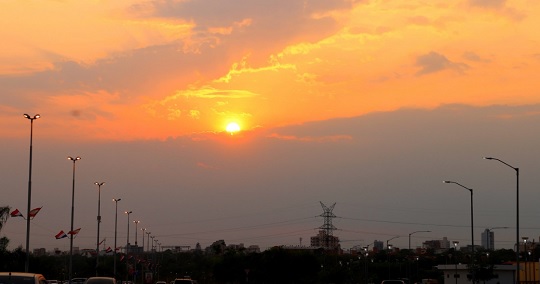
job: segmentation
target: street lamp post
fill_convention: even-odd
[[[493,246],[491,245],[492,241],[491,235],[491,231],[497,229],[506,229],[509,227],[494,227],[486,229],[487,231],[486,242],[487,240],[487,247],[486,249],[490,250],[494,250],[494,244]]]
[[[458,280],[457,265],[457,246],[459,243],[459,241],[453,241],[454,249],[454,255],[456,255],[455,258],[454,263],[455,261],[455,275],[454,273],[455,283],[457,284]]]
[[[432,232],[428,230],[425,231],[417,231],[410,233],[409,232],[408,239],[408,248],[410,252],[411,249],[411,235],[416,234],[414,233],[427,232]]]
[[[118,202],[122,200],[120,199],[113,199],[113,200],[115,203],[115,229],[114,240],[113,257],[114,261],[113,270],[113,275],[116,280],[116,256],[117,238],[117,218],[118,206]]]
[[[411,236],[416,233],[425,232],[432,232],[428,230],[425,231],[415,231],[411,233],[408,234],[408,245],[409,255],[411,252]],[[410,280],[411,277],[411,262],[409,257],[408,260],[408,268],[407,273]]]
[[[70,233],[73,232],[74,228],[74,203],[75,181],[75,169],[76,161],[80,160],[82,158],[78,156],[74,158],[70,156],[69,155],[68,160],[71,160],[73,163],[73,168],[72,189],[72,197],[71,216],[71,220]],[[72,268],[73,246],[73,239],[74,235],[72,234],[71,233],[70,240],[70,247],[69,268],[69,283],[71,284],[72,274]]]
[[[516,283],[520,284],[519,261],[519,168],[513,166],[497,158],[491,157],[484,157],[484,159],[489,160],[494,160],[499,162],[513,169],[516,173],[516,244],[518,247],[516,250],[516,266],[517,270],[516,275]]]
[[[146,228],[141,228],[141,231],[143,231],[142,236],[142,251],[144,254],[144,241]]]
[[[32,152],[33,132],[33,121],[41,117],[38,113],[32,117],[28,114],[24,114],[24,117],[30,120],[31,124],[30,138],[29,159],[29,168],[28,191],[27,205],[26,234],[26,253],[25,268],[25,272],[29,272],[29,250],[30,228],[30,222],[31,200],[31,188],[32,166],[32,156],[33,150]]]
[[[140,223],[140,221],[139,220],[136,220],[132,222],[135,223],[135,246],[138,246],[138,241],[137,243],[138,239],[137,237],[138,227],[138,223]]]
[[[150,243],[150,241],[151,235],[150,237],[151,232],[146,232],[147,236],[148,234],[147,239],[147,250],[151,249],[150,248],[150,244],[149,246]],[[151,253],[151,250],[150,251]]]
[[[527,267],[528,263],[527,252],[527,245],[528,237],[522,237],[524,245],[525,259],[525,283],[529,282],[528,281]],[[518,251],[519,249],[519,244],[518,246]]]
[[[129,217],[130,219],[130,214],[132,214],[132,211],[127,211],[123,212],[127,215],[127,237],[126,254],[130,253],[129,252],[129,248],[130,244],[129,239],[129,230],[130,224]]]
[[[95,182],[94,184],[98,186],[98,206],[97,225],[97,229],[96,256],[96,276],[99,276],[98,270],[99,266],[99,250],[100,240],[99,242],[100,236],[100,225],[101,221],[100,208],[100,192],[101,186],[106,182]]]
[[[396,237],[391,238],[386,241],[386,247],[388,251],[387,255],[388,271],[388,279],[392,279],[390,278],[391,274],[391,270],[390,259],[390,252],[392,248],[392,246],[393,245],[389,244],[389,241],[400,237],[398,236],[394,236]]]
[[[475,283],[474,259],[475,257],[474,236],[474,230],[473,199],[473,189],[466,187],[461,184],[457,182],[451,181],[443,181],[443,183],[450,183],[455,184],[469,191],[470,193],[470,208],[471,228],[471,247],[472,245],[471,254],[471,260],[472,278],[472,282]]]

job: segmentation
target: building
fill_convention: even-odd
[[[339,238],[331,235],[328,235],[325,230],[319,230],[319,233],[315,236],[311,237],[311,246],[314,247],[320,247],[324,248],[328,250],[340,250],[340,243]]]
[[[375,240],[373,243],[373,251],[378,252],[378,251],[382,251],[383,250],[384,242],[382,241]]]
[[[489,250],[494,250],[494,243],[495,239],[494,236],[494,232],[488,229],[485,229],[484,232],[481,233],[481,246],[486,249]]]
[[[445,265],[440,265],[436,266],[436,268],[443,271],[444,276],[444,280],[443,284],[469,284],[473,283],[469,279],[470,275],[469,274],[468,265],[464,264],[447,264]],[[482,281],[482,283],[489,284],[510,283],[514,283],[515,275],[515,265],[495,265],[493,271],[493,272],[497,277],[487,281]]]

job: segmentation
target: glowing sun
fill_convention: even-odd
[[[226,131],[230,133],[231,135],[235,133],[240,131],[240,126],[235,122],[230,122],[226,127]]]

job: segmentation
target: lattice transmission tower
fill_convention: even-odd
[[[324,230],[324,239],[325,249],[330,249],[331,247],[330,245],[333,241],[333,231],[338,229],[332,224],[332,219],[337,217],[332,212],[336,203],[329,207],[325,206],[321,201],[320,203],[324,211],[324,213],[320,215],[318,215],[324,218],[324,225],[318,228]]]

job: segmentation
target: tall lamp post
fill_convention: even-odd
[[[527,250],[527,245],[528,237],[522,237],[524,243],[525,261],[525,283],[528,283],[528,278],[527,267],[528,263]],[[519,249],[519,244],[518,246],[518,251]]]
[[[100,235],[100,225],[101,221],[100,208],[100,192],[101,186],[106,182],[95,182],[94,184],[98,186],[98,206],[97,225],[97,233],[96,252],[96,276],[99,276],[98,270],[99,266],[99,249],[100,241],[99,243]]]
[[[516,283],[520,283],[520,275],[519,268],[520,270],[519,261],[519,168],[513,166],[497,158],[491,157],[484,157],[484,159],[489,160],[494,160],[499,162],[513,169],[516,173],[516,245],[518,246],[516,250],[516,266],[517,270],[516,275]]]
[[[411,249],[411,235],[416,234],[414,233],[428,232],[432,232],[428,230],[425,231],[417,231],[410,233],[409,232],[408,239],[408,248],[410,252]]]
[[[389,241],[400,237],[398,236],[394,236],[396,237],[391,238],[386,241],[386,248],[388,251],[387,257],[388,267],[388,279],[392,279],[390,277],[391,273],[390,256],[390,252],[392,248],[392,246],[393,245],[389,244]]]
[[[487,230],[487,234],[486,239],[488,248],[487,246],[488,251],[489,250],[494,250],[494,245],[492,246],[491,244],[493,240],[492,241],[491,235],[491,231],[497,229],[506,229],[509,227],[494,227],[486,229]]]
[[[428,230],[425,231],[415,231],[411,233],[408,234],[408,245],[409,255],[411,252],[411,236],[416,233],[427,232],[432,232]],[[408,269],[407,271],[409,279],[411,278],[411,268],[410,257],[408,260]]]
[[[454,255],[456,255],[454,262],[455,262],[455,275],[454,273],[455,283],[457,284],[458,282],[457,264],[457,246],[459,243],[459,241],[453,241],[454,249]]]
[[[147,236],[148,234],[147,239],[147,250],[150,250],[151,253],[150,246],[150,241],[151,235],[150,237],[151,232],[146,232]]]
[[[140,222],[139,220],[136,220],[132,222],[135,223],[135,246],[138,246],[138,240],[137,236],[139,235],[137,235],[138,229],[138,225]]]
[[[457,182],[451,181],[445,180],[447,181],[443,181],[443,183],[448,183],[455,184],[469,191],[470,193],[470,209],[471,229],[471,247],[472,245],[471,254],[471,260],[472,278],[472,282],[475,283],[476,279],[475,280],[474,261],[475,256],[474,237],[474,218],[473,211],[474,213],[473,206],[473,189],[466,187],[461,184]]]
[[[130,252],[129,251],[130,242],[129,241],[129,230],[130,224],[129,217],[130,219],[130,214],[132,214],[132,211],[126,211],[124,212],[127,216],[127,238],[126,253]]]
[[[41,117],[38,113],[32,117],[28,114],[24,114],[24,117],[30,120],[31,124],[30,130],[30,137],[29,160],[29,168],[28,191],[27,205],[26,234],[26,253],[25,268],[25,272],[29,271],[29,249],[30,227],[30,222],[31,200],[31,188],[32,166],[32,156],[33,150],[32,152],[33,132],[33,121]]]
[[[69,155],[68,160],[71,160],[73,163],[73,168],[72,189],[72,196],[71,217],[71,221],[70,232],[73,232],[74,228],[74,203],[75,181],[75,169],[76,161],[80,160],[82,158],[78,156],[74,158],[70,156]],[[71,233],[70,240],[70,247],[69,268],[69,283],[71,284],[72,274],[72,268],[73,246],[73,239],[74,235],[72,234]]]
[[[117,218],[118,206],[118,202],[122,200],[118,198],[119,199],[113,199],[113,200],[115,203],[115,227],[114,240],[113,257],[114,261],[113,268],[113,276],[116,280],[116,256],[117,238]]]
[[[142,236],[142,251],[144,254],[144,241],[146,228],[141,228],[141,231],[143,231]]]

